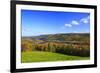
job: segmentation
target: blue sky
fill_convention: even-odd
[[[50,34],[63,33],[89,33],[90,31],[90,13],[84,13],[80,12],[82,13],[76,12],[63,12],[47,11],[31,10],[21,10],[21,16],[22,32],[22,36],[34,36],[46,34]]]

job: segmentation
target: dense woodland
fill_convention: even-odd
[[[43,51],[50,52],[59,53],[67,55],[72,55],[85,57],[89,57],[90,55],[90,34],[88,33],[69,33],[65,34],[54,34],[44,35],[36,36],[26,37],[22,37],[21,46],[21,50],[22,52],[33,51]]]

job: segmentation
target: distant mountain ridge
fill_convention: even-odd
[[[90,39],[90,33],[60,33],[58,34],[50,34],[44,35],[34,36],[26,37],[22,37],[22,39],[28,39],[37,40],[50,41],[89,41]]]

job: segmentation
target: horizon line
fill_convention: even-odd
[[[73,32],[71,33],[53,33],[55,34],[51,33],[46,34],[34,35],[29,35],[23,36],[21,37],[25,37],[38,36],[45,35],[49,35],[62,34],[82,34],[86,33],[84,34],[89,33],[91,32]]]

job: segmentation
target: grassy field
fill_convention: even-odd
[[[22,53],[21,58],[21,62],[24,63],[37,62],[45,62],[48,61],[46,62],[51,61],[61,61],[74,60],[88,60],[89,58],[90,57],[85,57],[73,56],[61,54],[49,52],[35,51],[33,52],[22,52],[21,55]]]

